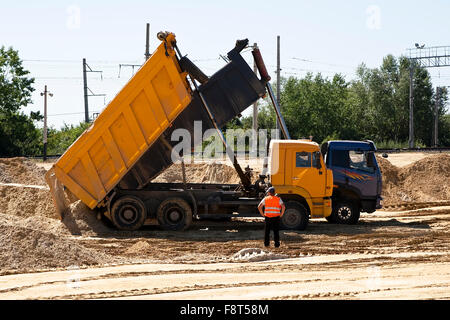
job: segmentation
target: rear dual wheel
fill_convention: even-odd
[[[142,227],[144,223],[147,216],[147,211],[145,205],[142,200],[137,197],[128,195],[121,197],[115,201],[111,209],[111,219],[113,223],[118,229],[123,230],[132,231],[137,230]]]
[[[159,206],[157,210],[157,219],[161,227],[165,230],[170,230],[175,231],[188,229],[192,222],[192,210],[189,204],[184,200],[180,198],[170,198],[163,201]]]

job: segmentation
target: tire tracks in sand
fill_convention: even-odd
[[[414,293],[414,288],[420,285],[424,287],[449,287],[449,279],[450,262],[445,253],[417,252],[380,256],[375,254],[357,255],[335,255],[276,260],[252,263],[225,263],[202,265],[144,264],[62,271],[12,275],[0,277],[0,299],[93,299],[116,298],[163,299],[191,299],[192,297],[210,299],[226,299],[231,296],[243,298],[274,299],[299,296],[304,297],[354,297],[363,294],[401,289],[411,287],[410,294]],[[390,262],[383,268],[383,263],[390,259],[396,259],[395,269]],[[420,263],[409,261],[420,257]],[[428,289],[424,298],[431,297]],[[370,288],[371,283],[381,287]],[[442,293],[438,293],[438,298],[442,297]],[[435,262],[441,257],[443,261]]]

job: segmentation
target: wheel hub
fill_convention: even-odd
[[[284,215],[284,221],[285,225],[290,226],[294,226],[298,224],[300,220],[300,219],[299,215],[292,212],[289,211],[291,210],[286,210],[285,214]]]
[[[130,209],[126,209],[123,214],[124,218],[128,220],[131,220],[133,218],[134,212]]]
[[[181,220],[182,216],[182,214],[177,210],[170,210],[168,214],[168,219],[173,223],[175,223]]]
[[[124,222],[128,223],[132,223],[137,219],[137,215],[136,208],[135,209],[132,205],[126,204],[122,209],[120,213],[120,217]]]
[[[349,207],[343,206],[344,207],[340,207],[337,212],[339,217],[344,220],[346,220],[350,218],[351,214],[351,209]]]

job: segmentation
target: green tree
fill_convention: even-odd
[[[7,49],[3,46],[0,49],[0,156],[28,155],[39,153],[39,130],[35,127],[34,122],[43,119],[39,112],[31,112],[30,116],[24,114],[20,109],[31,103],[31,94],[35,89],[31,86],[34,82],[33,78],[28,77],[29,71],[25,70],[19,57],[18,52],[11,47]]]
[[[441,122],[439,124],[439,145],[442,146],[450,146],[450,114],[446,114],[441,118]]]
[[[384,58],[380,68],[369,69],[364,64],[360,65],[357,71],[357,79],[351,83],[350,89],[349,114],[355,122],[356,129],[355,136],[359,139],[367,138],[378,141],[391,141],[400,142],[407,141],[409,137],[409,74],[410,62],[405,56],[398,59],[391,55]],[[414,119],[415,137],[418,144],[431,145],[431,135],[434,95],[429,73],[426,69],[416,66],[413,77],[414,85]]]
[[[449,111],[446,107],[446,103],[448,100],[448,91],[446,87],[440,89],[439,95],[438,108],[438,146],[450,146],[450,113],[446,113]],[[434,99],[433,99],[436,104],[437,95],[435,91]]]
[[[90,123],[82,122],[75,126],[65,124],[59,131],[53,128],[49,128],[48,133],[48,144],[47,146],[49,155],[55,155],[64,153],[77,138],[92,124]]]
[[[292,138],[307,138],[313,135],[313,140],[321,143],[326,137],[333,136],[342,136],[347,135],[351,131],[351,127],[350,123],[346,122],[346,109],[348,97],[348,84],[341,75],[336,74],[331,80],[323,77],[320,73],[314,76],[310,72],[304,79],[299,79],[292,77],[288,78],[284,86],[281,95],[281,102],[284,118]]]

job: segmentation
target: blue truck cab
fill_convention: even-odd
[[[333,188],[332,201],[333,210],[331,215],[327,219],[330,223],[356,224],[360,216],[360,212],[366,212],[370,213],[381,207],[382,176],[374,153],[376,150],[375,144],[370,140],[362,141],[329,141],[322,144],[321,151],[324,157],[327,168],[332,169],[334,182]]]

